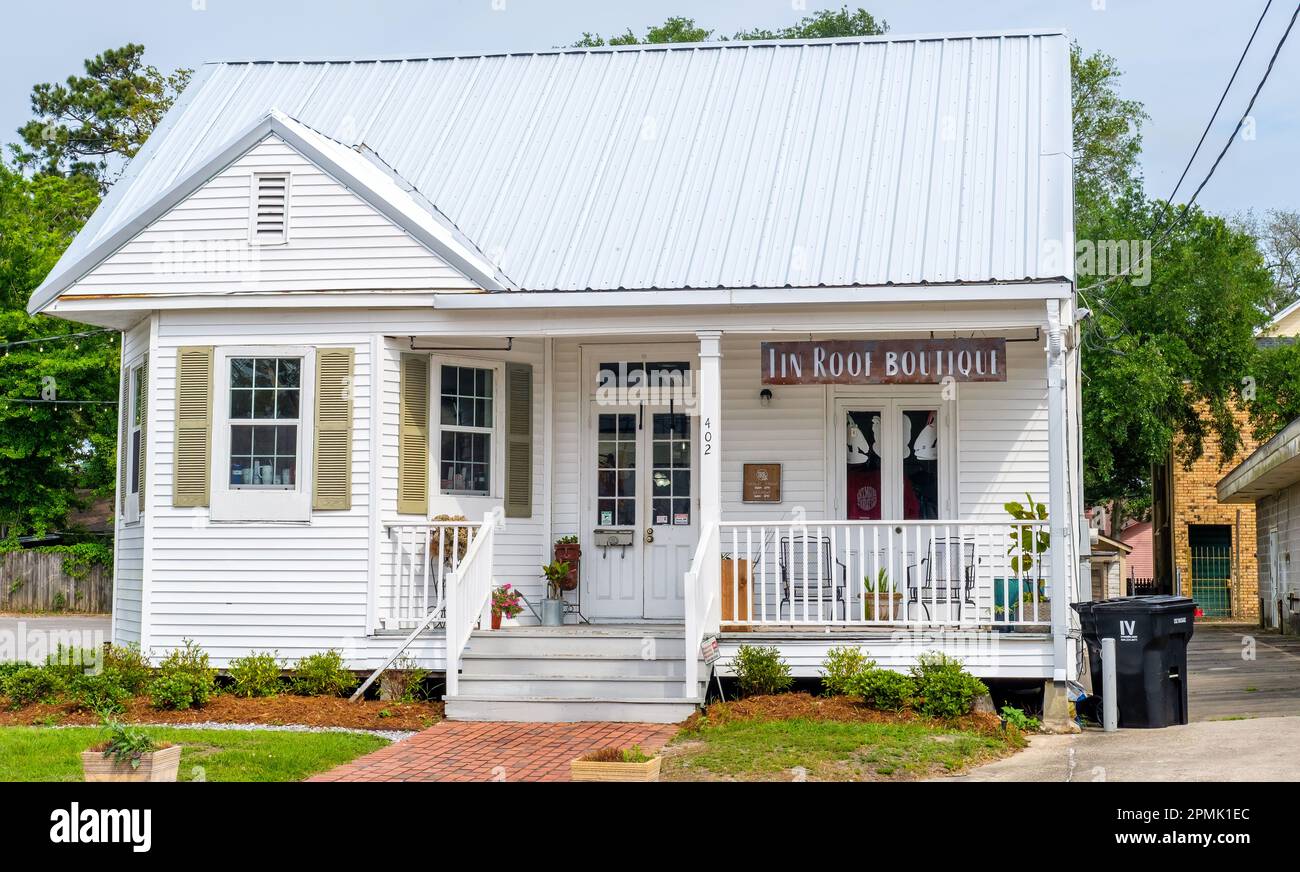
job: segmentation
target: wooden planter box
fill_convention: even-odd
[[[648,761],[639,763],[613,762],[595,762],[576,759],[571,762],[571,780],[577,782],[659,782],[661,758],[655,757]]]
[[[81,754],[85,782],[176,782],[182,748],[178,744],[143,754],[139,766],[133,769],[129,763],[118,763],[113,757],[105,757],[101,751],[84,750]]]
[[[721,562],[720,586],[721,590],[720,607],[721,621],[725,629],[750,629],[746,627],[725,627],[730,621],[747,621],[752,619],[752,601],[749,589],[750,560],[741,559],[729,559],[723,558]],[[733,580],[733,570],[736,576]]]

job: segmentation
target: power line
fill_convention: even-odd
[[[35,344],[96,336],[107,333],[115,334],[119,331],[109,329],[101,329],[90,331],[56,335],[31,339],[17,340],[0,344],[0,348],[6,351],[11,348]]]

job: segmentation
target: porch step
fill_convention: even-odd
[[[567,722],[590,721],[666,723],[677,723],[684,720],[696,711],[702,700],[682,698],[672,699],[553,697],[519,696],[508,697],[458,694],[446,697],[446,717],[451,720],[468,720],[534,722]]]
[[[557,627],[516,627],[473,633],[462,656],[457,693],[446,697],[446,716],[453,720],[566,721],[639,721],[667,723],[682,721],[696,710],[707,690],[705,669],[693,694],[685,693],[684,631],[681,626],[664,625],[580,626]]]

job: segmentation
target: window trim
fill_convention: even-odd
[[[209,472],[211,485],[210,518],[214,521],[311,521],[312,448],[314,444],[315,374],[315,348],[310,346],[225,346],[214,348],[214,389],[212,455]],[[299,402],[298,473],[294,488],[238,488],[230,486],[230,360],[238,357],[302,357]]]
[[[504,473],[505,453],[503,419],[506,411],[504,403],[505,377],[505,361],[435,355],[430,356],[430,474],[432,478],[430,493],[438,497],[454,500],[500,500],[504,498],[505,478]],[[489,491],[486,495],[443,490],[441,475],[441,448],[444,426],[441,420],[441,369],[443,365],[490,370],[493,376],[493,388],[492,405],[493,423],[490,428],[469,428],[457,425],[445,425],[452,432],[484,432],[490,435],[491,468],[489,476]]]
[[[123,437],[126,441],[126,448],[123,452],[127,466],[124,522],[128,524],[136,524],[140,522],[141,516],[138,497],[140,480],[139,473],[141,467],[140,446],[136,442],[136,435],[142,431],[141,422],[136,419],[141,393],[141,378],[144,367],[144,357],[140,356],[127,366],[128,391],[127,389],[128,409],[126,419],[126,427]]]

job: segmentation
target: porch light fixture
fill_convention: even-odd
[[[773,398],[773,392],[768,388],[763,388],[760,392],[759,397],[761,406],[765,408],[769,407]]]

